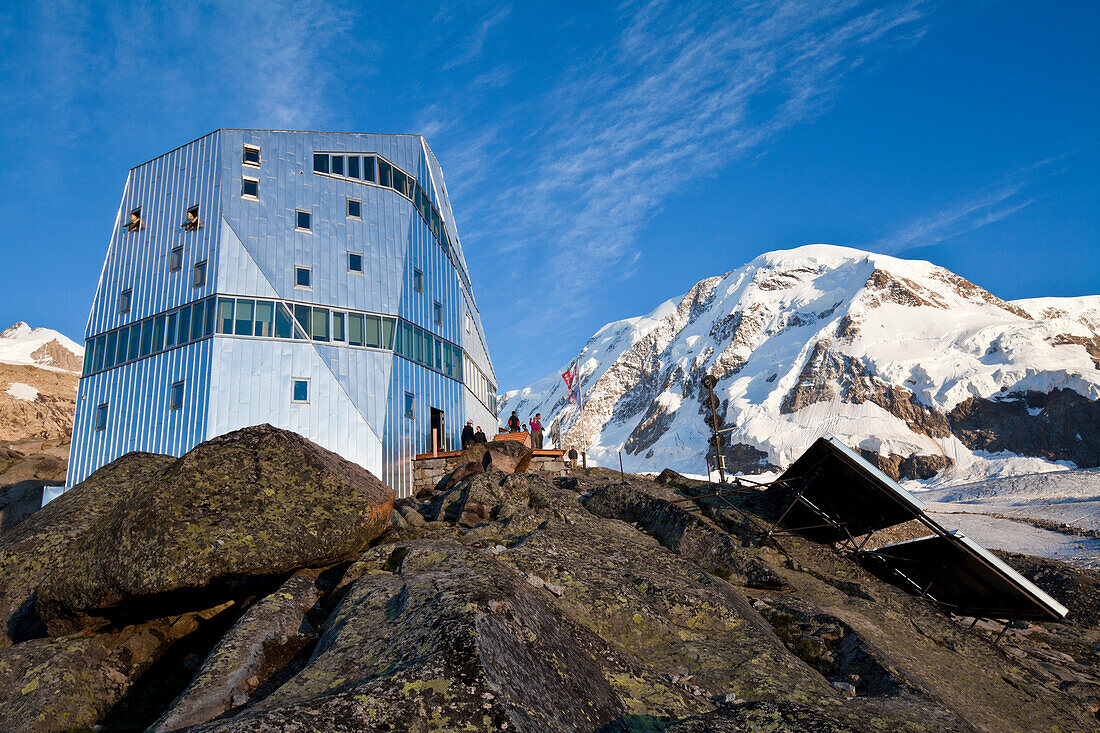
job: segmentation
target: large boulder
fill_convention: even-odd
[[[293,433],[264,425],[244,429],[205,442],[177,460],[155,459],[158,468],[130,484],[120,485],[111,470],[105,471],[109,486],[102,485],[98,472],[60,499],[72,513],[67,527],[74,535],[59,551],[42,553],[49,558],[34,607],[52,635],[127,617],[154,616],[192,604],[208,607],[212,600],[253,592],[248,581],[275,579],[300,568],[323,567],[355,559],[387,526],[395,494],[365,469]],[[26,523],[51,518],[44,510]]]
[[[505,440],[495,440],[485,443],[475,444],[464,450],[459,458],[458,466],[449,476],[445,488],[449,490],[465,479],[484,472],[497,471],[510,474],[527,472],[534,451],[522,442]]]

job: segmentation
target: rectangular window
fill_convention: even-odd
[[[118,331],[118,337],[117,350],[113,361],[117,365],[123,364],[127,361],[129,337],[129,331],[128,327],[124,327]]]
[[[361,218],[361,200],[348,198],[347,201],[347,216],[353,218]]]
[[[120,314],[124,314],[129,312],[131,307],[132,291],[131,289],[124,289],[120,294],[118,304],[118,309]]]
[[[334,312],[332,318],[332,340],[335,342],[343,342],[345,339],[345,330],[344,326],[345,322],[345,314]]]
[[[453,347],[448,344],[443,344],[443,370],[446,375],[452,377],[454,376],[453,371],[453,363],[452,359],[453,353]]]
[[[165,341],[164,348],[170,348],[174,346],[176,337],[178,315],[176,312],[168,313],[165,330]]]
[[[313,168],[314,172],[325,173],[329,173],[329,156],[326,154],[319,154],[315,153],[313,157]]]
[[[291,316],[286,305],[280,303],[276,304],[275,327],[275,337],[287,339],[294,337],[294,329]]]
[[[178,328],[175,341],[175,345],[181,345],[187,343],[190,330],[190,326],[191,308],[188,306],[183,308],[179,311],[178,324]]]
[[[310,334],[311,316],[311,307],[303,305],[294,305],[294,311],[295,319],[300,330],[295,331],[295,338],[307,338],[306,334]]]
[[[247,198],[258,199],[258,188],[259,180],[254,178],[244,177],[242,179],[242,197]]]
[[[373,183],[377,181],[376,170],[376,158],[373,156],[363,156],[363,180],[368,181]]]
[[[364,332],[364,316],[359,314],[348,314],[348,343],[353,346],[362,346],[364,342],[363,340]]]
[[[295,226],[297,230],[306,231],[311,231],[311,212],[299,210],[295,210]]]
[[[219,298],[218,303],[218,311],[217,334],[232,334],[234,322],[234,300],[230,298]]]
[[[331,173],[335,175],[344,175],[344,156],[331,156]]]
[[[94,361],[94,340],[86,340],[85,354],[82,375],[85,376],[92,373],[92,369]]]
[[[169,269],[171,273],[182,269],[183,257],[183,246],[176,246],[171,249],[170,254],[170,258]]]
[[[392,166],[386,161],[379,158],[378,161],[378,181],[380,185],[392,188]]]
[[[243,148],[242,160],[243,164],[258,167],[260,166],[260,147],[245,144]]]
[[[152,346],[152,319],[147,319],[141,322],[141,333],[139,357],[144,358],[150,354]]]
[[[423,191],[419,183],[414,181],[413,201],[418,213],[422,216],[424,215],[425,207],[425,200]]]
[[[215,310],[215,298],[211,298],[205,301],[205,312],[203,336],[209,336],[213,334],[216,315]]]
[[[238,299],[236,302],[236,313],[234,334],[238,335],[253,335],[253,322],[254,300]]]
[[[165,315],[160,315],[155,318],[153,324],[152,350],[155,354],[164,348],[164,335]]]
[[[117,332],[111,331],[106,337],[102,360],[102,369],[110,369],[114,364],[116,350]]]
[[[433,319],[434,323],[438,325],[442,325],[443,315],[443,308],[442,304],[438,301],[433,301]]]
[[[376,316],[366,316],[365,318],[363,335],[364,345],[371,347],[378,348],[381,346],[380,333],[380,319]]]
[[[395,319],[383,317],[381,322],[382,324],[382,337],[381,348],[386,349],[393,349],[393,343],[395,328]]]
[[[203,330],[206,301],[200,301],[195,303],[192,309],[192,324],[190,334],[190,340],[196,340],[202,338],[203,334]]]
[[[359,273],[363,273],[363,259],[361,254],[349,252],[347,256],[347,268],[349,272]]]
[[[94,422],[94,430],[98,431],[106,429],[108,405],[106,402],[96,407]]]
[[[404,195],[406,194],[406,184],[408,179],[404,173],[395,168],[392,171],[392,186],[395,190]]]
[[[309,379],[294,379],[292,382],[292,402],[297,403],[308,403],[309,399]]]
[[[142,227],[141,208],[139,207],[132,210],[126,225],[128,231],[132,232],[136,231]]]
[[[193,287],[201,287],[205,285],[206,281],[206,272],[207,262],[204,260],[195,264],[193,271]]]
[[[92,365],[92,371],[100,371],[103,367],[103,354],[105,341],[104,337],[100,336],[92,343],[94,353]]]
[[[312,323],[311,336],[313,340],[322,341],[329,341],[329,310],[322,308],[313,308],[312,315]]]
[[[255,306],[255,327],[254,334],[258,336],[269,337],[274,336],[274,330],[273,326],[274,316],[274,304],[270,301],[261,301],[257,300]]]
[[[307,267],[295,267],[295,287],[302,288],[312,288],[311,268]]]
[[[134,324],[130,327],[129,336],[128,361],[136,360],[139,356],[140,346],[140,324]]]
[[[359,156],[348,156],[347,161],[347,175],[352,178],[359,179],[360,177],[360,160]]]
[[[413,273],[413,289],[417,292],[423,292],[423,274],[420,269],[414,268]]]
[[[182,408],[183,404],[184,390],[184,381],[179,381],[172,384],[170,388],[170,409],[177,409]]]
[[[195,205],[188,208],[184,222],[181,226],[186,231],[195,231],[203,226],[199,216],[199,205]]]
[[[407,418],[414,419],[415,417],[415,397],[413,393],[406,392],[404,396],[404,413]]]

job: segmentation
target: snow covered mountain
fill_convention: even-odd
[[[40,440],[68,442],[71,434],[79,374],[82,366],[84,349],[59,332],[45,328],[33,328],[22,321],[0,332],[0,444]]]
[[[672,469],[695,474],[706,473],[707,427],[700,381],[709,372],[717,377],[723,427],[734,427],[724,451],[728,468],[749,474],[783,469],[817,437],[830,432],[860,450],[889,474],[906,479],[937,479],[932,483],[956,483],[991,476],[1100,465],[1100,296],[1034,299],[1009,303],[940,266],[835,246],[812,245],[765,254],[726,275],[708,278],[644,316],[607,324],[589,340],[579,355],[584,408],[568,407],[561,369],[529,387],[503,394],[502,421],[515,409],[524,421],[537,411],[562,426],[565,444],[587,445],[589,458],[602,465],[617,465],[620,449],[625,468],[636,471]]]

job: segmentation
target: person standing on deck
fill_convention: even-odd
[[[479,425],[474,435],[474,444],[483,444],[488,442],[487,437]]]
[[[543,429],[541,423],[541,413],[537,413],[530,421],[530,429],[532,437],[532,447],[535,449],[542,449],[543,435]]]
[[[515,411],[512,411],[511,415],[508,419],[507,424],[509,432],[520,432],[520,421]]]
[[[472,420],[468,420],[461,433],[461,445],[463,451],[475,443],[475,435]]]

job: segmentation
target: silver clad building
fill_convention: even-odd
[[[441,448],[456,446],[466,419],[491,431],[496,427],[495,380],[440,166],[421,136],[238,130],[219,130],[131,170],[88,321],[86,354],[70,454],[69,487],[129,450],[179,455],[208,438],[261,422],[293,430],[371,470],[404,496],[411,490],[410,457],[431,450],[434,428]]]

